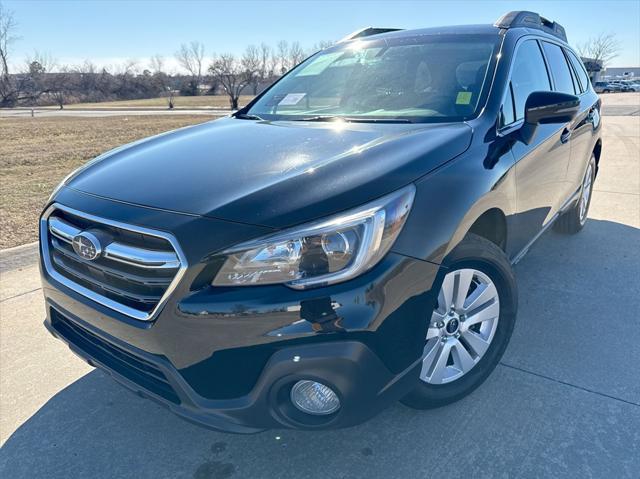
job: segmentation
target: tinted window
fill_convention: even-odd
[[[501,125],[507,125],[515,121],[514,107],[513,98],[513,94],[511,84],[509,84],[507,93],[502,110]]]
[[[424,35],[416,37],[404,37],[347,42],[325,50],[311,57],[289,73],[252,106],[249,113],[271,120],[299,120],[311,117],[336,117],[366,119],[401,118],[425,122],[457,121],[473,116],[478,109],[488,70],[499,37],[495,35]]]
[[[543,46],[555,84],[555,90],[559,92],[574,94],[575,92],[571,73],[565,57],[560,47],[554,44],[543,42]]]
[[[569,59],[573,65],[581,84],[583,92],[587,90],[589,86],[590,81],[588,76],[581,61],[576,56],[573,52],[567,51]]]
[[[547,91],[551,90],[547,72],[543,57],[537,42],[533,40],[528,40],[521,44],[517,51],[515,59],[512,68],[510,86],[513,96],[513,101],[515,109],[515,119],[518,120],[524,118],[524,109],[526,100],[530,93],[537,91]],[[505,124],[508,124],[507,119],[508,114],[504,114],[505,120]],[[506,104],[503,110],[507,108]]]

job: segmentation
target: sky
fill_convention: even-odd
[[[101,68],[134,59],[145,69],[150,58],[157,54],[164,56],[169,70],[180,71],[174,55],[182,43],[198,40],[205,45],[207,57],[213,53],[241,53],[247,45],[265,43],[275,46],[279,40],[298,41],[307,50],[319,41],[340,39],[349,33],[366,26],[409,28],[463,24],[492,23],[505,12],[512,10],[533,10],[564,25],[571,45],[576,46],[601,33],[614,33],[621,44],[620,55],[607,66],[640,67],[640,0],[602,1],[598,0],[478,1],[338,1],[282,1],[132,0],[0,0],[4,7],[14,13],[19,38],[13,45],[11,64],[16,67],[36,51],[47,54],[61,65],[82,63],[86,58]]]

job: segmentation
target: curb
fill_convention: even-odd
[[[39,252],[38,241],[14,247],[0,250],[0,273],[4,273],[18,269],[34,265],[38,262]]]
[[[0,249],[0,256],[5,256],[5,255],[20,251],[25,249],[32,248],[33,246],[38,244],[38,241],[33,241],[35,242],[28,243],[21,245],[13,247],[2,249]]]

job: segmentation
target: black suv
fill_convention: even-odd
[[[308,58],[245,107],[226,118],[149,138],[104,154],[69,176],[53,194],[40,220],[41,263],[49,331],[92,365],[100,367],[138,394],[158,401],[186,419],[221,430],[251,432],[277,427],[306,428],[344,427],[364,421],[398,398],[411,407],[432,408],[458,400],[479,386],[496,366],[508,343],[516,317],[518,295],[512,267],[548,227],[572,234],[584,227],[601,151],[599,102],[580,59],[568,45],[562,27],[531,12],[511,12],[492,25],[448,27],[409,31],[368,28]]]

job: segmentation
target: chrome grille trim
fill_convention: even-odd
[[[188,263],[176,239],[168,233],[124,223],[92,215],[55,203],[47,208],[40,219],[40,239],[42,258],[47,274],[60,283],[72,290],[100,304],[120,313],[138,320],[145,321],[153,320],[180,282],[186,271]],[[148,250],[118,243],[110,243],[105,250],[105,256],[114,261],[118,261],[136,267],[146,269],[156,269],[161,268],[174,269],[178,268],[176,273],[171,282],[153,310],[147,312],[136,309],[99,294],[75,282],[58,272],[53,266],[50,246],[49,235],[67,243],[71,242],[74,236],[82,231],[59,218],[49,217],[57,210],[62,211],[82,219],[132,232],[151,236],[165,240],[171,245],[175,253],[160,251]],[[107,257],[108,248],[114,245],[109,254]]]
[[[77,228],[58,218],[49,218],[49,232],[56,237],[68,243],[72,243],[74,237],[79,234],[81,230]]]
[[[159,268],[174,269],[180,267],[180,262],[176,254],[168,252],[155,251],[151,250],[147,250],[118,243],[114,242],[105,247],[104,256],[109,259],[133,266],[148,268]]]
[[[133,266],[148,268],[158,268],[175,269],[180,267],[180,261],[175,253],[170,252],[149,250],[135,247],[115,242],[113,242],[105,246],[103,256],[109,259]],[[56,217],[51,217],[49,220],[49,232],[57,238],[70,244],[74,237],[82,232],[82,230]],[[126,229],[132,230],[129,228],[121,228]]]

